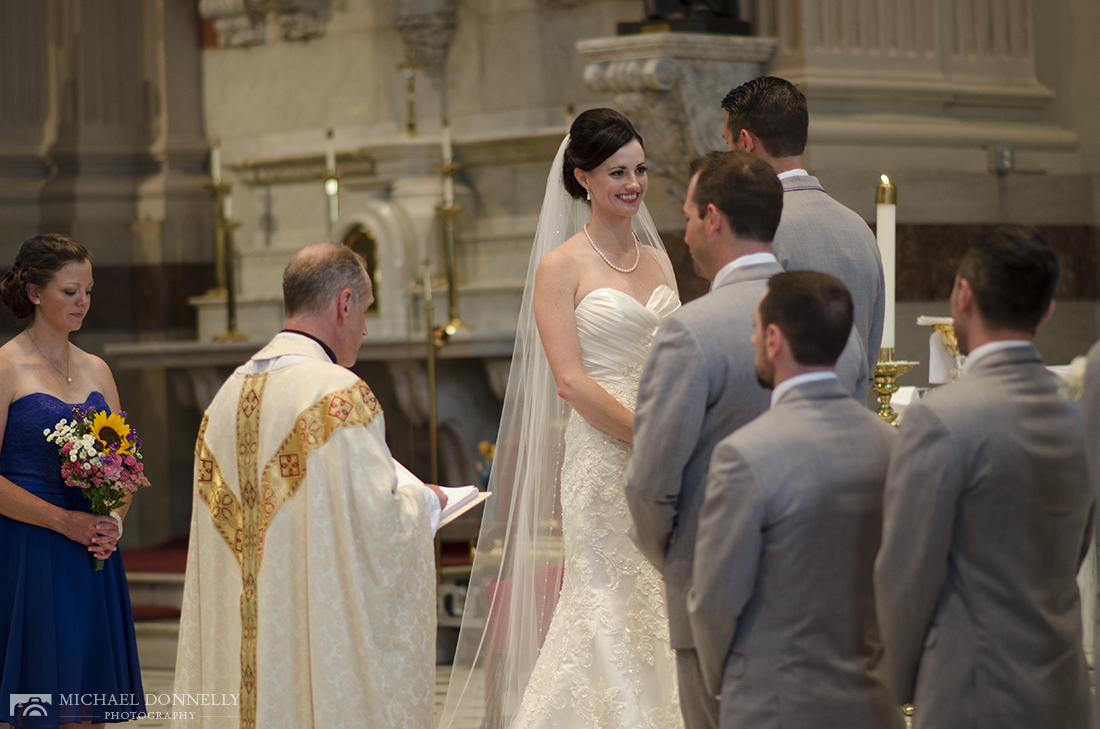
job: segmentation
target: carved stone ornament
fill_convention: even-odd
[[[267,40],[267,27],[270,23],[282,39],[289,41],[304,40],[324,35],[329,17],[331,0],[200,0],[199,11],[202,17],[213,22],[217,35],[219,47],[241,47],[262,44]]]
[[[686,187],[690,177],[688,169],[692,159],[714,150],[723,150],[721,101],[729,90],[764,73],[766,64],[775,51],[776,41],[769,38],[683,33],[658,33],[593,39],[577,41],[577,53],[589,60],[584,72],[585,82],[593,92],[613,97],[615,107],[630,119],[645,140],[647,159]]]
[[[457,22],[456,0],[396,0],[394,25],[401,33],[407,48],[409,56],[423,64],[427,73],[436,77],[442,73],[454,35]]]

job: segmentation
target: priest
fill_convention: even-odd
[[[432,536],[445,497],[433,487],[397,484],[395,464],[386,444],[383,414],[370,388],[351,371],[365,332],[365,313],[374,296],[363,259],[344,246],[318,242],[295,254],[283,275],[286,328],[228,379],[204,416],[196,444],[195,487],[174,693],[192,704],[186,727],[327,727],[431,728],[434,678],[435,588]],[[214,694],[219,705],[201,699]]]

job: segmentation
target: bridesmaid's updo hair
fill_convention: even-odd
[[[586,201],[587,191],[576,179],[574,170],[592,171],[624,146],[635,140],[644,145],[641,137],[629,121],[623,115],[612,109],[602,108],[585,111],[574,120],[570,130],[570,141],[564,154],[563,177],[565,189],[574,198]]]
[[[33,284],[41,288],[46,286],[60,269],[69,263],[86,261],[91,257],[88,249],[73,239],[57,234],[42,234],[29,239],[22,244],[12,267],[0,282],[0,299],[20,320],[29,316],[34,312],[34,307],[26,292],[26,284]]]

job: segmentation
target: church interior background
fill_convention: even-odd
[[[915,325],[918,315],[945,315],[955,266],[969,239],[990,224],[1037,225],[1056,247],[1063,267],[1056,314],[1036,339],[1047,364],[1066,364],[1097,339],[1100,268],[1100,135],[1097,136],[1100,3],[1084,0],[741,0],[739,12],[751,35],[658,32],[617,36],[616,25],[646,16],[639,0],[0,0],[0,266],[9,265],[22,241],[42,231],[71,235],[92,249],[96,284],[94,305],[74,343],[108,360],[125,408],[143,435],[147,474],[155,487],[141,492],[127,520],[125,548],[154,548],[186,537],[190,520],[193,446],[202,412],[225,377],[281,327],[281,270],[294,251],[313,240],[334,239],[355,247],[370,261],[377,297],[356,369],[383,403],[392,453],[426,480],[430,477],[430,380],[436,384],[439,481],[447,484],[478,483],[479,443],[495,439],[522,286],[550,162],[574,115],[587,108],[612,105],[629,116],[645,139],[651,174],[647,203],[674,260],[685,300],[704,292],[684,248],[681,207],[690,158],[723,147],[719,101],[729,89],[764,72],[788,78],[807,94],[811,113],[806,165],[830,194],[874,224],[874,190],[884,172],[897,184],[897,354],[922,363],[899,383],[928,386],[928,329]],[[432,301],[433,329],[457,315],[465,326],[442,342],[429,378],[427,303]],[[173,586],[151,579],[140,600],[171,609]],[[449,528],[457,543],[476,535],[477,516]],[[218,143],[221,208],[212,185],[211,140]],[[7,312],[0,319],[0,342],[21,330]],[[240,337],[224,342],[231,298]],[[453,591],[441,613],[453,620]]]

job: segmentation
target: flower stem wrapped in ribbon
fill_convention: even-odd
[[[52,431],[48,429],[44,431],[47,441],[58,445],[62,459],[61,474],[67,486],[81,489],[84,495],[91,503],[91,513],[106,516],[123,504],[129,495],[150,484],[143,472],[140,451],[141,440],[136,431],[125,422],[126,412],[112,413],[74,407],[72,411],[72,420],[62,419]],[[103,559],[93,558],[93,571],[103,569]]]

